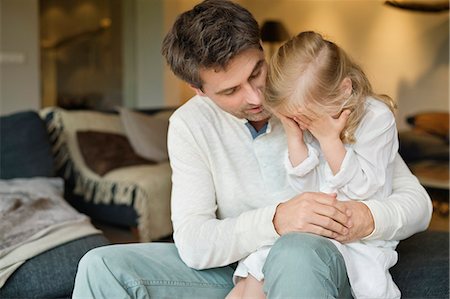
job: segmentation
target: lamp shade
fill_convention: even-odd
[[[289,35],[286,29],[283,24],[279,21],[273,20],[269,20],[264,22],[261,28],[261,38],[263,42],[280,42],[285,40],[289,38]]]

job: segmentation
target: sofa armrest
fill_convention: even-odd
[[[54,174],[52,153],[48,134],[44,123],[37,113],[33,111],[24,111],[0,117],[0,179],[27,178],[38,176],[49,177]]]
[[[405,240],[401,241],[397,249],[399,256],[399,262],[391,269],[391,273],[395,282],[401,291],[403,298],[449,298],[449,236],[448,232],[427,231],[417,234]]]

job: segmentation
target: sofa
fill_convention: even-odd
[[[400,143],[399,152],[411,170],[418,178],[421,183],[426,189],[433,200],[433,205],[437,213],[447,218],[449,214],[449,112],[444,112],[429,111],[427,112],[421,112],[411,115],[405,118],[410,127],[399,132],[399,137]]]
[[[54,161],[48,134],[44,123],[36,111],[27,111],[0,117],[0,205],[2,209],[0,213],[0,237],[2,241],[0,245],[0,277],[7,277],[0,289],[0,298],[70,298],[72,291],[78,263],[82,256],[89,250],[110,243],[100,231],[96,230],[83,215],[78,213],[68,205],[65,205],[61,196],[58,214],[63,218],[61,222],[50,223],[49,220],[55,220],[57,215],[53,213],[55,205],[46,198],[37,198],[37,202],[41,203],[41,209],[30,210],[35,205],[27,205],[14,197],[7,197],[8,187],[14,187],[23,192],[23,183],[50,182],[56,186],[63,187],[62,179],[54,178]],[[9,202],[20,203],[19,208],[6,210]],[[28,224],[25,233],[19,230],[24,224]],[[66,221],[65,217],[73,217],[74,222]],[[20,232],[23,239],[16,239]],[[18,219],[13,218],[18,215],[25,215]]]
[[[0,298],[23,298],[30,297],[53,298],[61,298],[70,297],[71,292],[78,262],[82,255],[92,248],[109,243],[100,233],[68,242],[32,258],[27,261],[9,278],[4,287],[0,288]],[[399,261],[391,270],[392,276],[402,292],[402,298],[449,298],[449,236],[447,232],[425,231],[400,242],[398,247]],[[54,174],[53,168],[54,158],[49,154],[51,145],[49,141],[55,132],[54,127],[47,131],[43,121],[36,112],[28,111],[6,116],[0,118],[1,137],[0,148],[0,175],[2,180],[20,177],[50,176]]]
[[[171,171],[168,159],[166,138],[169,119],[173,108],[135,111],[121,107],[114,111],[67,110],[56,107],[50,107],[39,112],[48,130],[55,158],[55,167],[57,174],[66,180],[66,199],[81,212],[88,215],[94,220],[131,229],[141,242],[153,241],[169,237],[172,233],[170,214]]]

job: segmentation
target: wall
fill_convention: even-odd
[[[123,31],[125,32],[122,45],[124,50],[124,95],[123,104],[128,107],[147,108],[156,108],[170,105],[165,102],[163,83],[163,64],[162,57],[160,53],[160,46],[162,41],[163,27],[163,0],[127,0],[124,4],[124,14]]]
[[[7,114],[21,110],[32,109],[39,109],[41,101],[40,97],[39,74],[39,69],[40,63],[39,59],[38,22],[38,0],[0,0],[0,7],[0,114]]]
[[[448,12],[436,14],[411,12],[390,7],[383,5],[383,1],[335,0],[276,0],[242,0],[237,2],[250,10],[261,25],[264,20],[271,19],[282,20],[291,35],[306,30],[313,30],[321,32],[341,46],[362,66],[372,83],[374,90],[379,93],[385,93],[398,100],[399,108],[397,119],[399,128],[406,127],[404,120],[405,116],[424,110],[441,110],[448,111],[449,90],[448,86],[449,78],[448,72],[449,34]],[[173,0],[171,14],[165,17],[172,18],[164,23],[169,27],[178,13],[190,8],[200,1],[186,0]],[[192,94],[183,84],[175,80],[165,84],[166,89],[177,87],[180,103]]]
[[[304,30],[318,30],[334,40],[363,66],[377,92],[389,94],[399,101],[398,127],[405,127],[404,116],[423,110],[448,110],[449,89],[448,84],[449,36],[448,13],[428,14],[400,10],[383,5],[383,1],[333,0],[239,0],[241,4],[249,9],[260,23],[267,19],[282,19],[291,34]],[[132,13],[123,12],[129,23],[123,32],[133,32],[135,39],[123,41],[132,48],[125,56],[124,95],[121,103],[131,107],[153,107],[178,105],[194,94],[184,83],[174,77],[163,61],[160,52],[160,47],[163,37],[179,13],[191,8],[200,1],[188,0],[127,0],[124,11],[131,6]],[[2,54],[13,53],[21,54],[10,58],[24,59],[23,63],[0,63],[0,110],[2,114],[24,109],[37,109],[41,108],[39,66],[38,0],[0,0],[1,32],[0,49]],[[8,59],[3,54],[1,59]]]

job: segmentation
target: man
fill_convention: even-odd
[[[262,105],[267,68],[261,45],[258,25],[250,13],[239,5],[223,0],[207,0],[179,16],[163,43],[162,52],[174,73],[190,85],[198,94],[176,111],[171,118],[168,139],[169,154],[172,170],[172,216],[175,244],[141,244],[108,246],[89,252],[80,263],[73,297],[115,298],[141,297],[160,298],[224,298],[233,286],[234,263],[265,245],[274,244],[264,267],[264,291],[269,298],[352,297],[343,258],[328,237],[344,242],[360,239],[403,239],[427,227],[431,216],[430,198],[409,171],[399,156],[396,161],[392,195],[386,201],[340,202],[332,195],[317,193],[296,194],[289,186],[283,164],[283,155],[287,147],[282,125]]]

